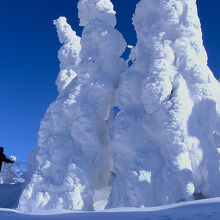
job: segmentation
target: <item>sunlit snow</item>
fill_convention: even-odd
[[[164,205],[203,198],[207,198],[220,196],[219,150],[220,146],[220,85],[207,65],[207,56],[203,45],[201,27],[197,13],[196,0],[141,0],[137,5],[133,18],[134,27],[137,34],[137,46],[127,45],[121,33],[115,29],[116,21],[116,13],[110,0],[79,0],[78,5],[80,24],[83,28],[82,36],[77,36],[63,16],[54,21],[61,46],[58,55],[60,62],[60,70],[56,82],[59,94],[56,100],[49,106],[42,121],[38,135],[38,143],[29,156],[27,183],[19,201],[18,212],[37,213],[41,210],[66,210],[88,211],[124,207],[144,207]],[[135,219],[142,219],[150,214],[161,217],[156,219],[168,219],[174,209],[178,212],[178,205],[164,212],[164,218],[161,210],[156,213],[146,212],[139,213]],[[93,214],[64,214],[61,219],[69,219],[74,215],[76,219],[84,215],[88,215],[90,219],[103,216],[106,212],[98,212]],[[128,209],[123,209],[102,219],[110,219],[123,216],[127,219],[134,219],[128,215]],[[197,215],[196,207],[192,203],[181,208]],[[121,57],[127,46],[132,52],[126,61]],[[0,215],[7,215],[8,211],[1,211]],[[213,207],[219,205],[218,201],[213,203]],[[24,215],[13,213],[16,217]],[[212,207],[206,211],[211,213]],[[201,209],[202,204],[198,203]]]

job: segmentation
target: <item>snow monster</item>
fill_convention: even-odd
[[[93,210],[96,190],[101,194],[100,198],[108,197],[106,208],[127,206],[131,207],[152,206],[162,205],[205,197],[211,197],[220,196],[220,173],[219,169],[220,151],[220,84],[214,77],[207,64],[207,56],[203,46],[200,22],[197,13],[196,0],[142,0],[138,3],[133,18],[133,22],[137,35],[137,45],[133,47],[128,61],[132,64],[128,67],[127,63],[121,57],[126,47],[126,43],[122,35],[115,29],[116,19],[112,3],[108,0],[79,0],[78,4],[80,23],[84,27],[81,38],[77,36],[63,17],[54,21],[62,47],[59,51],[60,71],[56,82],[59,93],[58,97],[49,107],[41,123],[37,147],[31,152],[28,165],[29,175],[26,186],[20,198],[18,209],[24,212],[29,212],[39,209],[53,209],[57,208],[75,210]],[[115,115],[112,106],[116,106],[120,111]]]
[[[58,54],[60,62],[60,71],[56,83],[58,87],[59,94],[55,102],[50,105],[41,123],[38,140],[38,145],[32,152],[30,156],[28,165],[30,180],[21,196],[18,209],[25,212],[30,212],[39,209],[53,209],[58,208],[76,210],[93,210],[93,198],[95,190],[107,186],[112,167],[111,158],[111,152],[108,146],[109,137],[108,132],[108,120],[112,117],[112,113],[111,109],[114,104],[114,93],[117,87],[121,72],[127,67],[127,63],[120,57],[126,47],[126,43],[122,36],[114,27],[116,24],[115,12],[113,6],[109,0],[82,0],[78,2],[80,25],[84,27],[81,39],[76,34],[66,22],[66,18],[62,17],[54,21],[60,41],[63,45]]]
[[[132,206],[136,207],[145,206],[155,206],[190,200],[200,197],[212,197],[220,195],[219,149],[220,145],[218,141],[220,125],[220,84],[214,77],[207,65],[207,56],[203,46],[201,29],[195,0],[141,0],[137,5],[133,18],[133,22],[137,35],[137,45],[132,50],[131,58],[134,64],[122,74],[120,84],[116,94],[118,106],[121,110],[113,122],[111,144],[113,155],[114,172],[116,176],[109,199],[108,207]]]

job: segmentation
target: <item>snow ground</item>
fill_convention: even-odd
[[[30,220],[34,219],[41,220],[51,220],[49,219],[58,220],[68,220],[72,219],[77,220],[113,220],[152,220],[183,220],[187,219],[194,220],[205,220],[203,219],[220,220],[220,198],[215,198],[213,199],[208,199],[196,201],[181,203],[170,205],[157,207],[147,208],[123,208],[111,209],[103,211],[85,212],[74,212],[63,210],[40,211],[40,212],[29,215],[30,214],[22,214],[12,209],[0,209],[0,220]]]
[[[21,195],[23,189],[23,185],[22,183],[18,183],[16,184],[0,184],[0,207],[3,208],[16,208],[18,206],[19,198]]]

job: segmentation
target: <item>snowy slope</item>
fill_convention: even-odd
[[[60,210],[41,211],[37,213],[28,214],[24,214],[8,209],[0,209],[0,219],[5,220],[54,220],[111,220],[148,220],[146,219],[155,220],[172,220],[176,219],[181,220],[203,220],[207,219],[212,220],[220,220],[220,198],[215,199],[210,199],[191,202],[181,203],[173,205],[164,206],[153,208],[128,208],[112,209],[104,211],[86,212],[75,212]]]
[[[24,188],[23,183],[18,183],[16,184],[0,184],[0,207],[3,208],[16,208],[18,204],[20,195],[21,195],[23,188]]]

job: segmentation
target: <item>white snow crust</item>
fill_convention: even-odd
[[[188,202],[183,203],[164,206],[157,207],[143,208],[123,208],[111,209],[103,211],[99,211],[91,212],[60,210],[61,209],[51,210],[39,210],[36,212],[30,214],[26,214],[10,209],[0,209],[0,219],[7,220],[73,220],[95,220],[99,219],[106,220],[113,220],[111,219],[119,220],[123,219],[130,220],[141,220],[145,219],[158,220],[178,219],[189,220],[218,220],[220,217],[219,204],[220,206],[220,198],[216,198],[214,199],[207,199],[198,201]]]
[[[112,3],[108,0],[80,0],[78,4],[80,25],[84,27],[81,38],[77,36],[63,17],[54,21],[62,47],[59,49],[60,71],[56,82],[59,93],[57,99],[49,107],[41,123],[37,146],[30,154],[28,167],[29,171],[28,183],[20,199],[18,209],[23,212],[33,212],[37,210],[59,209],[82,210],[88,210],[119,207],[142,207],[163,205],[200,198],[220,196],[220,169],[219,165],[220,141],[220,84],[214,77],[207,65],[207,55],[203,46],[200,22],[197,13],[196,0],[142,0],[138,3],[133,18],[133,22],[137,35],[137,43],[135,47],[128,45],[131,51],[128,61],[132,62],[131,66],[127,67],[127,62],[120,58],[127,46],[123,36],[115,29],[116,19]],[[119,111],[116,115],[113,110],[116,105]]]

